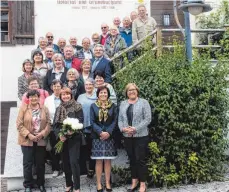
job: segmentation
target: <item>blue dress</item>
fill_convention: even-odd
[[[92,153],[91,158],[94,159],[115,159],[117,156],[117,151],[115,147],[115,143],[112,137],[112,135],[116,126],[117,120],[117,108],[115,104],[113,103],[111,107],[108,110],[108,117],[106,121],[99,121],[99,108],[94,102],[91,106],[90,113],[91,119],[92,131],[91,135],[93,139],[92,144]],[[108,132],[111,136],[106,140],[100,140],[100,135],[102,131]]]

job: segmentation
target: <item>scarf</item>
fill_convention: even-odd
[[[55,123],[63,123],[63,121],[67,118],[69,113],[72,112],[77,112],[82,108],[80,104],[78,103],[73,99],[67,102],[61,102],[61,103],[58,108],[57,108],[55,117],[54,122]]]
[[[112,104],[111,100],[109,100],[105,102],[105,108],[102,107],[102,104],[98,99],[95,103],[98,108],[99,106],[99,121],[101,122],[103,119],[104,123],[108,118],[108,109],[110,109],[113,103]]]

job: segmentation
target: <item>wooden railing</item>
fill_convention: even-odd
[[[134,44],[120,52],[114,55],[111,59],[111,61],[115,61],[114,60],[135,49],[149,37],[151,36],[154,37],[156,36],[156,44],[154,48],[152,49],[154,50],[158,53],[155,54],[158,56],[162,54],[162,50],[165,49],[172,49],[175,47],[172,45],[163,45],[163,33],[173,32],[177,33],[181,33],[181,30],[176,28],[172,29],[162,29],[161,27],[157,27],[156,29],[140,40]],[[218,33],[224,33],[229,28],[228,24],[227,26],[226,24],[224,29],[195,29],[191,30],[191,33],[209,33],[213,34]],[[195,49],[207,48],[216,49],[221,48],[221,46],[219,45],[195,45],[195,44],[191,46]],[[136,60],[140,59],[142,57],[138,57]],[[134,63],[135,61],[131,62]],[[116,74],[112,75],[115,76],[115,75]]]

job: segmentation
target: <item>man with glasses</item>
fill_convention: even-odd
[[[99,44],[100,38],[99,34],[97,33],[93,33],[92,36],[92,41],[91,50],[93,50],[95,46],[95,45]]]
[[[48,44],[50,47],[51,45],[55,53],[59,53],[59,47],[55,44],[53,43],[54,37],[52,33],[50,32],[49,31],[46,35],[46,37],[48,40]]]
[[[91,59],[92,66],[91,71],[91,77],[95,77],[94,76],[95,71],[101,71],[104,75],[104,80],[106,83],[110,83],[112,82],[111,73],[111,62],[107,59],[104,56],[104,49],[103,45],[99,44],[96,44],[94,48],[94,57],[95,58]]]
[[[110,35],[108,31],[109,31],[109,28],[107,24],[105,23],[104,22],[101,26],[102,35],[101,33],[100,37],[99,44],[104,45],[106,40],[108,37]]]

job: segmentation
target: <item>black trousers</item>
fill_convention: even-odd
[[[24,181],[23,183],[24,187],[32,187],[34,183],[33,184],[32,168],[34,161],[35,158],[36,164],[37,182],[36,182],[38,186],[40,186],[44,185],[45,181],[45,162],[46,148],[43,146],[37,146],[37,143],[35,142],[34,141],[33,146],[21,146],[22,151],[23,155],[23,169]]]
[[[50,142],[52,149],[50,152],[52,164],[52,170],[55,171],[60,171],[60,154],[59,154],[55,152],[55,148],[54,148],[58,141],[53,131],[51,131],[49,135]]]
[[[80,189],[80,168],[79,163],[80,151],[81,139],[81,135],[79,134],[75,134],[70,138],[69,138],[64,142],[62,154],[63,168],[65,174],[66,184],[67,187],[73,186],[73,183],[74,181],[74,189],[76,190]],[[72,181],[72,174],[73,176],[73,182]]]
[[[89,170],[94,170],[95,172],[95,162],[97,162],[93,159],[91,159],[91,153],[92,145],[92,141],[91,134],[86,134],[86,144],[87,142],[86,147],[86,158],[87,156],[86,160],[89,161]]]
[[[149,137],[147,136],[143,136],[145,137],[139,137],[133,138],[135,137],[127,138],[127,136],[124,140],[124,145],[126,149],[130,162],[131,175],[132,179],[139,179],[140,182],[145,182],[147,179],[147,175],[148,171],[147,162],[148,149]]]

